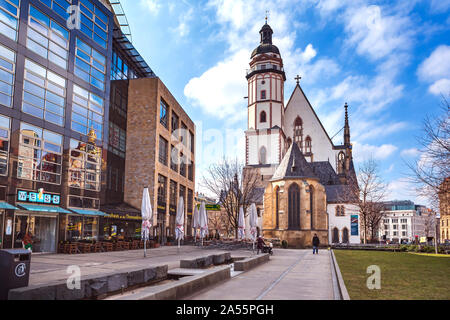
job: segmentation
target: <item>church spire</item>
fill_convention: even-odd
[[[345,103],[345,119],[344,136],[344,145],[349,146],[350,144],[350,130],[348,112],[348,105],[349,104]]]

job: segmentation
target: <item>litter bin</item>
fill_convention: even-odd
[[[6,249],[4,250],[0,250],[0,300],[7,300],[9,290],[28,286],[29,280],[31,256],[31,252],[29,250],[19,249]]]

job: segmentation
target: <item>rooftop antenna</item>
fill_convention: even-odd
[[[268,20],[269,12],[267,9],[266,11],[265,24],[268,24]]]

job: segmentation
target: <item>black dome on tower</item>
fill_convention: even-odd
[[[261,29],[259,33],[260,33],[261,37],[260,45],[252,52],[251,57],[252,59],[255,55],[259,54],[268,53],[273,53],[280,54],[279,50],[276,46],[272,44],[272,37],[273,31],[271,27],[266,22]]]

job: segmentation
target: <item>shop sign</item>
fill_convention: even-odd
[[[166,203],[159,203],[157,206],[157,212],[161,214],[165,214],[166,212]]]
[[[34,203],[39,203],[55,205],[60,205],[60,195],[50,194],[48,194],[44,193],[43,189],[40,189],[39,192],[31,192],[22,190],[18,190],[17,199],[17,201],[21,202]]]
[[[142,219],[142,217],[141,216],[137,216],[128,214],[108,214],[108,218],[116,219],[131,220],[136,220],[141,221]]]
[[[7,236],[11,236],[12,234],[12,220],[10,219],[7,220],[6,230],[6,234]]]
[[[169,208],[169,214],[172,215],[176,215],[176,206],[174,205],[170,205]]]
[[[212,204],[205,204],[205,207],[206,211],[220,211],[221,209],[220,205]],[[200,204],[197,205],[198,209],[200,209]]]

